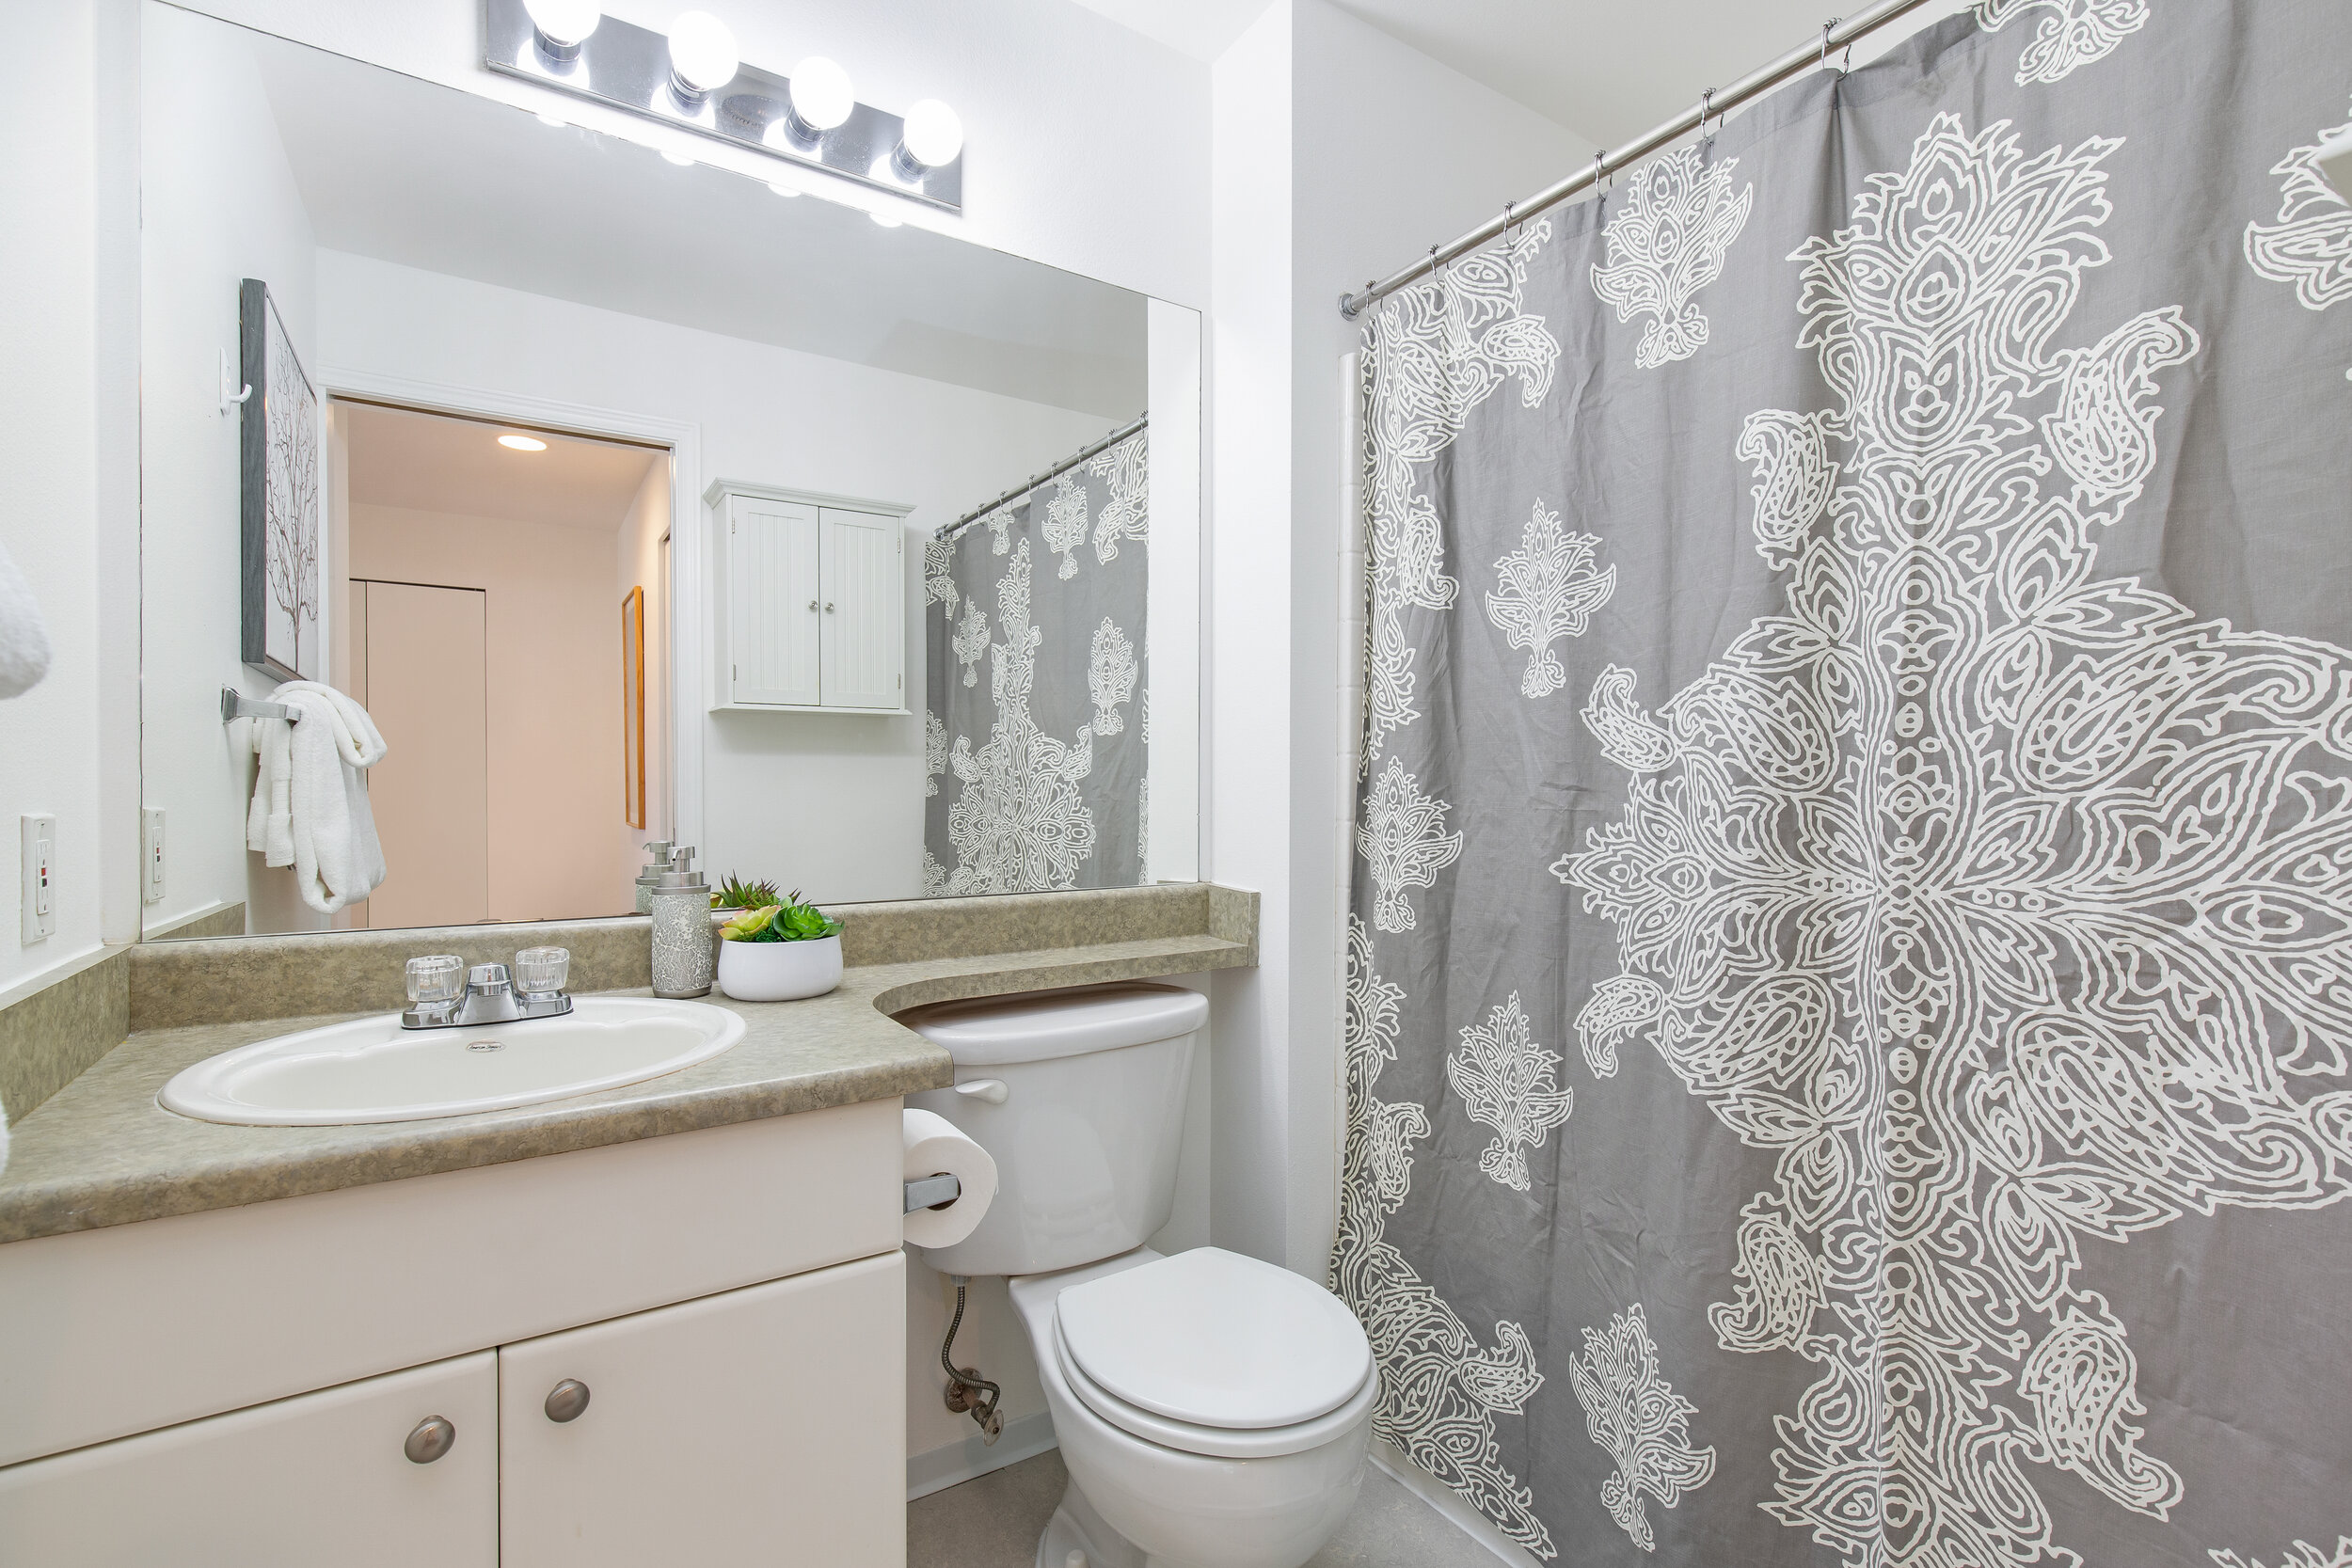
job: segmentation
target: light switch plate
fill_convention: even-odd
[[[21,942],[26,945],[44,940],[56,932],[55,865],[57,818],[50,814],[24,814],[21,819],[22,851],[22,903]]]
[[[166,863],[165,812],[159,808],[145,808],[142,812],[144,877],[143,899],[148,905],[161,902],[166,895]]]

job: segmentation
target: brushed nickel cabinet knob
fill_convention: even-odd
[[[403,1449],[405,1458],[414,1464],[422,1465],[434,1463],[448,1453],[453,1446],[456,1429],[446,1418],[436,1415],[420,1421],[406,1437]]]
[[[565,1379],[559,1383],[548,1395],[544,1404],[545,1413],[549,1419],[558,1423],[567,1423],[579,1418],[588,1407],[591,1397],[590,1390],[584,1383],[575,1379]]]

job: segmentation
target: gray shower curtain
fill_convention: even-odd
[[[927,896],[1138,885],[1143,879],[1148,822],[1146,640],[1148,513],[1147,432],[1138,432],[953,535],[926,541],[927,799],[923,880]]]
[[[2326,1568],[2352,1555],[2352,210],[2316,177],[2312,151],[2352,94],[2345,7],[2315,0],[1987,0],[1849,76],[1828,71],[1378,305],[1363,338],[1370,643],[1346,993],[1347,1138],[1335,1285],[1368,1324],[1385,1382],[1377,1430],[1534,1556],[1591,1564]]]

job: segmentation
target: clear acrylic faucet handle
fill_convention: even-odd
[[[432,1004],[454,1001],[463,995],[465,972],[462,958],[450,954],[410,958],[405,965],[406,994],[410,1004]]]
[[[527,995],[553,994],[563,990],[568,976],[569,950],[557,946],[541,946],[520,950],[516,954],[514,971],[516,989]]]

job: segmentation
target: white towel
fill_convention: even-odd
[[[263,852],[266,865],[294,867],[299,895],[308,906],[330,913],[366,896],[386,879],[387,868],[359,773],[382,759],[388,748],[364,708],[342,692],[316,682],[289,682],[278,688],[268,699],[295,708],[300,721],[252,720],[251,744],[261,759],[247,827],[248,848]]]
[[[49,666],[51,655],[43,621],[28,586],[4,547],[0,546],[0,699],[16,697],[40,683]]]

